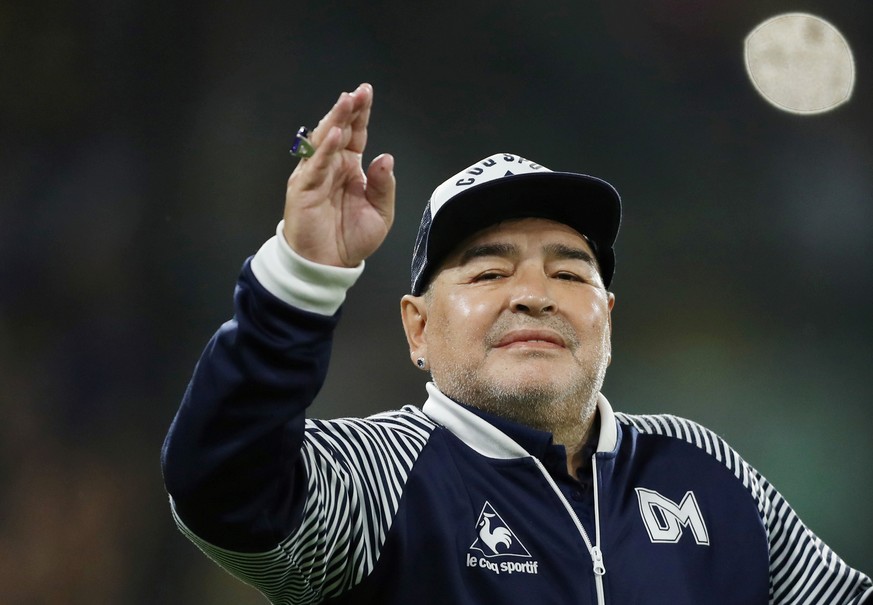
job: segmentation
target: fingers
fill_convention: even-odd
[[[295,180],[299,188],[305,191],[317,188],[338,168],[334,162],[336,154],[343,151],[348,151],[359,156],[363,153],[367,139],[367,130],[373,99],[373,90],[371,85],[364,83],[351,93],[343,92],[312,133],[310,139],[316,148],[315,154],[298,165],[295,171],[298,175]],[[360,157],[357,162],[360,171]]]
[[[373,97],[373,90],[370,84],[362,84],[352,93],[343,92],[329,112],[322,119],[312,133],[311,140],[316,147],[322,146],[324,139],[333,127],[338,127],[343,130],[344,147],[356,153],[362,153],[366,144],[366,133]]]
[[[343,133],[341,127],[333,126],[323,136],[321,142],[317,145],[315,154],[298,165],[294,172],[300,190],[304,191],[316,189],[325,181],[329,174],[334,169],[332,160],[334,155],[343,148]]]

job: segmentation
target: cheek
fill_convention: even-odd
[[[481,323],[492,314],[492,305],[478,297],[459,295],[447,298],[447,304],[452,314],[456,317],[459,322],[472,327]]]
[[[608,306],[605,302],[598,299],[594,299],[583,305],[579,312],[577,324],[581,329],[590,334],[598,334],[603,333],[608,335],[610,330],[610,314]]]
[[[493,306],[482,300],[467,296],[455,295],[445,297],[438,306],[431,310],[427,327],[428,335],[428,340],[431,346],[443,343],[450,346],[457,347],[461,345],[468,346],[483,342],[489,328],[493,323],[495,315]]]

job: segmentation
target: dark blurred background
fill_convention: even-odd
[[[625,214],[617,249],[614,359],[604,390],[616,409],[633,413],[670,412],[696,419],[723,435],[786,495],[804,520],[850,563],[873,573],[873,395],[873,246],[873,101],[873,2],[632,0],[628,2],[320,2],[194,3],[91,0],[38,3],[0,2],[0,196],[0,298],[0,602],[12,604],[264,603],[261,597],[211,565],[173,526],[159,471],[159,449],[201,347],[231,311],[232,288],[241,263],[272,235],[282,210],[285,180],[295,164],[287,150],[298,125],[314,125],[341,92],[369,80],[377,92],[366,161],[385,150],[397,156],[398,214],[394,230],[348,298],[330,377],[313,413],[320,416],[357,415],[424,401],[423,377],[408,361],[397,302],[408,286],[408,262],[422,207],[434,186],[470,163],[496,152],[516,152],[554,169],[588,172],[612,181],[623,195]],[[798,116],[780,112],[755,93],[743,68],[743,39],[758,23],[780,12],[814,12],[836,26],[852,44],[858,77],[851,102],[825,115]]]

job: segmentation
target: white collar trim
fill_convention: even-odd
[[[531,456],[522,446],[484,419],[455,402],[441,392],[434,383],[430,382],[425,386],[429,396],[423,407],[423,412],[433,420],[446,428],[477,452],[487,457],[501,459],[510,459]],[[597,452],[613,452],[617,442],[617,434],[616,421],[610,404],[602,394],[598,393],[597,405],[600,416],[600,431]]]

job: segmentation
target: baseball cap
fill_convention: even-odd
[[[424,210],[412,257],[411,293],[418,296],[422,293],[442,262],[458,244],[478,231],[502,221],[528,217],[545,218],[568,225],[586,237],[596,256],[604,284],[608,289],[614,273],[615,261],[613,246],[618,232],[621,216],[620,196],[613,186],[599,178],[582,174],[552,171],[541,165],[514,154],[498,153],[473,164],[445,181],[435,189]]]

